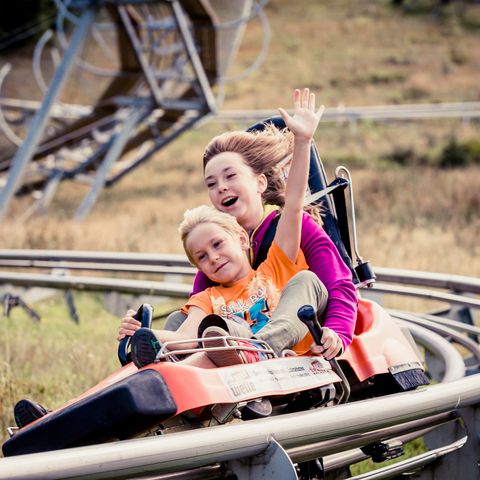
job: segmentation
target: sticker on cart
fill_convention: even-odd
[[[290,357],[226,368],[218,371],[223,382],[227,387],[234,401],[240,401],[257,396],[283,394],[323,386],[340,381],[339,377],[331,368],[330,364],[320,357]]]

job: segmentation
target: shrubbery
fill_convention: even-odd
[[[480,165],[480,141],[476,139],[473,139],[462,142],[458,142],[454,137],[449,142],[443,149],[439,158],[438,165],[443,168],[448,168],[463,167],[476,164]]]
[[[447,144],[439,151],[435,152],[434,151],[422,154],[417,153],[414,149],[408,148],[395,148],[394,151],[386,156],[386,160],[391,163],[401,166],[432,166],[442,168],[461,168],[476,165],[480,165],[480,140],[474,139],[459,141],[455,138],[451,138]]]

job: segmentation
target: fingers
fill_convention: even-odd
[[[305,108],[309,108],[310,92],[308,88],[304,88],[302,98],[302,107]]]
[[[294,94],[294,110],[297,110],[301,108],[301,93],[300,89],[295,89]]]
[[[325,359],[330,360],[336,356],[340,351],[342,347],[341,341],[337,334],[332,330],[325,326],[322,331],[322,337],[321,341],[323,349],[322,355],[323,355]]]
[[[291,117],[288,113],[287,111],[282,108],[278,108],[279,111],[281,116],[285,123],[286,124],[288,124],[288,122]]]
[[[318,110],[316,114],[316,115],[319,120],[322,116],[325,110],[325,106],[323,105],[321,105]]]
[[[327,360],[331,360],[337,356],[340,353],[341,349],[341,342],[337,343],[337,342],[331,346],[327,349],[324,349],[323,354],[322,352],[323,357]]]
[[[128,310],[125,316],[121,321],[117,337],[118,342],[126,336],[132,336],[141,326],[141,322],[133,318],[133,316],[136,312],[133,310]]]
[[[294,94],[294,109],[305,108],[311,110],[315,112],[315,100],[316,98],[314,93],[310,92],[309,88],[304,88],[302,93],[300,89],[295,89]],[[316,113],[319,119],[324,112],[325,106],[321,105]]]
[[[297,111],[302,108],[308,109],[314,111],[315,111],[315,94],[308,89],[310,88],[304,88],[303,92],[299,89],[294,89],[294,110]],[[319,115],[320,117],[324,110],[324,106],[322,104],[317,112],[318,117]],[[282,114],[282,118],[283,117],[285,110],[279,108],[279,110]]]
[[[126,336],[131,336],[142,326],[139,324],[131,324],[123,323],[123,321],[118,331],[117,340],[121,341],[119,340],[123,339]]]
[[[321,345],[312,345],[311,349],[312,353],[323,356],[326,360],[330,360],[336,357],[341,351],[343,347],[340,339],[336,333],[332,330],[327,327],[323,327],[322,332]]]

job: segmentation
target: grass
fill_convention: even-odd
[[[0,405],[0,439],[2,443],[6,438],[6,427],[14,425],[13,406],[21,398],[31,398],[51,408],[58,408],[68,400],[82,393],[118,368],[117,347],[116,335],[120,318],[106,309],[103,295],[84,292],[74,292],[74,303],[80,320],[77,324],[70,318],[64,296],[59,294],[30,306],[42,317],[39,322],[32,320],[22,308],[11,309],[10,317],[0,316],[0,390],[2,394],[2,401]],[[165,310],[165,306],[170,308],[174,305],[178,308],[179,302],[168,305],[155,304],[156,316]],[[139,301],[127,296],[122,299],[136,307]],[[155,320],[154,327],[161,328],[161,320]]]
[[[305,85],[314,89],[327,107],[396,104],[419,102],[480,101],[480,57],[477,53],[480,30],[473,21],[466,25],[459,12],[446,10],[437,16],[430,7],[412,11],[393,8],[388,0],[339,0],[332,2],[274,0],[266,6],[272,32],[272,41],[266,62],[248,78],[227,87],[224,109],[273,108],[290,104],[291,88]],[[346,164],[353,174],[360,253],[374,265],[476,276],[480,270],[480,166],[444,170],[436,167],[442,151],[452,138],[459,142],[479,138],[479,122],[456,120],[425,120],[416,122],[322,124],[315,138],[330,179],[336,166]],[[176,228],[185,209],[208,201],[202,181],[200,161],[204,146],[212,136],[229,129],[246,127],[242,124],[210,122],[188,132],[114,187],[103,192],[90,216],[80,223],[70,219],[87,191],[83,185],[64,183],[46,214],[21,223],[18,219],[28,206],[26,199],[15,199],[8,217],[0,225],[0,247],[180,253],[181,247]],[[62,295],[34,305],[43,318],[37,325],[18,308],[8,318],[0,317],[0,428],[3,436],[6,426],[12,424],[12,406],[25,395],[54,408],[81,392],[117,368],[115,337],[119,320],[105,308],[102,296],[75,292],[75,301],[80,317],[79,326],[70,321]],[[12,61],[15,67],[6,83],[7,94],[21,98],[41,98],[32,88],[30,64],[32,45],[15,52],[0,55],[1,61]],[[258,52],[262,33],[257,23],[250,24],[233,73],[249,64]],[[63,98],[68,101],[84,101],[97,81],[86,73],[78,71]],[[393,300],[393,306],[416,309],[418,303]],[[474,21],[478,9],[469,13]]]
[[[69,318],[64,298],[59,295],[35,305],[35,309],[42,318],[40,322],[35,322],[20,308],[13,309],[10,316],[0,318],[0,348],[2,352],[0,359],[0,388],[2,395],[0,418],[0,426],[3,437],[6,426],[13,424],[12,407],[22,397],[33,398],[52,408],[58,407],[68,399],[85,390],[104,377],[116,367],[115,356],[116,343],[114,332],[119,320],[104,310],[101,295],[75,294],[76,304],[81,321],[77,326]]]

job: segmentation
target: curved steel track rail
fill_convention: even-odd
[[[364,296],[406,295],[448,305],[445,311],[417,313],[390,309],[391,315],[410,330],[417,344],[425,349],[429,371],[439,383],[410,392],[371,399],[322,409],[223,426],[67,450],[0,459],[0,479],[115,478],[171,479],[216,478],[273,478],[284,479],[297,478],[292,463],[305,462],[321,457],[326,472],[339,472],[351,463],[367,458],[359,448],[379,441],[388,445],[423,436],[431,451],[355,478],[359,479],[388,478],[423,468],[415,476],[420,479],[446,479],[453,470],[465,478],[477,478],[479,473],[477,461],[480,457],[480,446],[475,432],[479,430],[480,380],[480,348],[478,342],[480,328],[474,322],[464,323],[465,318],[473,320],[479,307],[480,282],[478,278],[379,268],[375,272],[380,282],[371,289],[361,290]],[[188,295],[189,285],[182,282],[154,281],[68,275],[69,270],[80,271],[140,272],[158,275],[173,273],[189,277],[194,273],[182,255],[168,255],[0,250],[0,282],[23,286],[47,286],[62,289],[114,290],[136,294],[149,293],[182,297]],[[26,270],[20,273],[11,270],[19,268]]]

